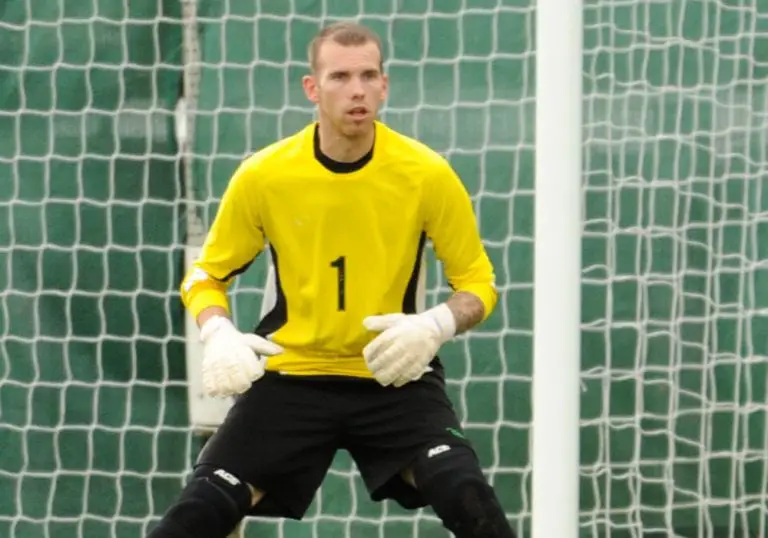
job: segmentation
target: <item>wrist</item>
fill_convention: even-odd
[[[442,341],[445,342],[453,338],[456,334],[456,319],[452,311],[445,303],[442,303],[422,313],[421,315],[432,320],[435,324]]]
[[[200,327],[200,341],[205,342],[214,333],[224,327],[229,326],[229,327],[233,326],[231,321],[227,317],[219,315],[213,315],[206,320]]]

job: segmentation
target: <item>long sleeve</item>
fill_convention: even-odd
[[[470,292],[478,297],[484,305],[484,320],[490,315],[497,302],[497,294],[494,270],[480,237],[477,223],[469,195],[457,174],[446,161],[441,161],[436,174],[428,178],[424,198],[426,233],[433,243],[437,257],[443,264],[445,275],[454,291]]]
[[[256,174],[249,161],[245,161],[233,175],[224,193],[215,218],[208,233],[200,255],[188,272],[181,285],[181,298],[183,303],[195,318],[204,310],[211,306],[220,306],[230,311],[226,293],[234,277],[245,271],[264,247],[265,241],[258,209],[258,194],[255,180]]]

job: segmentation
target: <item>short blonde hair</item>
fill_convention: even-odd
[[[343,46],[360,46],[370,42],[375,43],[381,55],[381,63],[380,68],[383,72],[383,49],[381,40],[377,33],[365,26],[361,24],[353,22],[338,22],[323,28],[313,39],[310,43],[308,49],[308,56],[311,69],[314,72],[317,68],[317,60],[320,48],[325,41],[331,40],[336,43]]]

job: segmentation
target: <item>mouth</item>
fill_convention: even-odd
[[[358,106],[353,108],[348,111],[348,113],[352,118],[357,119],[361,119],[367,116],[369,112],[367,108],[362,106]]]

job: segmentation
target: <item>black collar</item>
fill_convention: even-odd
[[[315,126],[313,145],[315,158],[327,169],[332,172],[341,174],[354,172],[364,167],[373,158],[373,147],[363,156],[355,162],[340,162],[334,160],[322,153],[320,146],[318,126]]]

